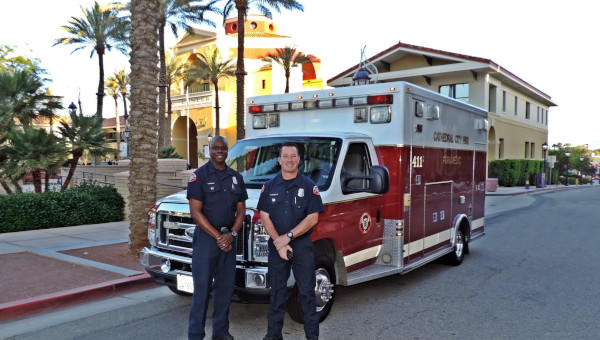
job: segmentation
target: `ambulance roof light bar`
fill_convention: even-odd
[[[249,105],[248,112],[251,114],[258,114],[262,113],[303,110],[307,110],[327,108],[340,107],[370,105],[380,105],[393,104],[393,94],[380,94],[378,95],[374,95],[326,99],[297,101],[276,103],[277,104]]]

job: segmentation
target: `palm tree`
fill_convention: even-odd
[[[171,86],[175,82],[183,79],[186,59],[183,57],[178,56],[174,56],[170,53],[166,53],[166,72],[167,94],[167,117],[166,121],[170,124],[172,116]],[[165,130],[165,140],[170,142],[171,138],[171,130],[167,123],[167,127]]]
[[[120,93],[119,90],[119,85],[117,80],[115,76],[110,76],[107,80],[105,84],[109,96],[113,97],[115,104],[115,114],[116,134],[116,138],[117,150],[115,154],[115,160],[117,161],[119,160],[120,146],[120,121],[118,111],[118,97]]]
[[[48,134],[44,129],[37,129],[32,127],[28,127],[23,130],[19,128],[12,128],[8,135],[9,143],[3,149],[7,156],[3,166],[4,175],[14,181],[21,180],[26,174],[31,173],[33,177],[34,189],[36,193],[42,192],[41,173],[50,167],[56,167],[57,164],[62,164],[66,158],[66,148],[63,142],[52,134]]]
[[[305,63],[312,62],[315,58],[311,55],[305,55],[301,52],[299,52],[293,47],[287,47],[282,48],[277,48],[275,53],[268,53],[267,57],[263,58],[263,61],[268,62],[274,62],[282,66],[284,70],[286,81],[285,93],[289,93],[289,80],[291,69]]]
[[[241,140],[245,137],[244,118],[245,120],[244,103],[245,99],[244,90],[244,77],[246,74],[244,67],[244,46],[245,28],[244,24],[248,9],[250,5],[255,4],[260,12],[271,19],[272,14],[268,7],[274,8],[279,13],[281,7],[290,10],[297,9],[303,11],[303,7],[297,0],[227,0],[223,12],[224,18],[228,17],[235,7],[238,14],[237,20],[238,34],[238,51],[236,77],[236,112],[237,140]]]
[[[93,116],[84,116],[80,113],[70,112],[71,125],[63,121],[60,122],[59,131],[64,141],[70,145],[71,149],[69,152],[72,156],[69,172],[61,188],[61,191],[65,190],[68,186],[77,166],[79,160],[84,153],[84,151],[88,151],[92,156],[102,156],[115,150],[107,147],[106,133],[102,131],[102,121]]]
[[[155,84],[159,74],[158,41],[159,13],[159,0],[131,0],[131,22],[132,28],[130,40],[131,44],[130,62],[131,66],[131,115],[130,119],[131,125],[130,155],[131,159],[130,167],[129,188],[130,249],[137,253],[148,244],[147,231],[148,208],[154,204],[156,199],[157,149],[158,137],[155,129],[151,128],[157,126],[157,114],[158,110],[157,95]]]
[[[102,7],[96,1],[91,9],[84,9],[82,6],[83,17],[72,17],[68,25],[61,26],[70,36],[56,39],[53,46],[60,44],[70,45],[74,44],[79,46],[71,53],[87,47],[92,47],[90,58],[97,52],[99,64],[99,79],[97,93],[97,107],[96,116],[101,122],[102,118],[104,79],[104,54],[114,48],[125,54],[127,45],[130,23],[126,18],[118,17],[118,8],[114,4]]]
[[[178,27],[192,33],[192,29],[188,23],[199,24],[207,23],[212,26],[215,26],[214,22],[205,18],[204,15],[209,12],[215,12],[220,13],[219,9],[213,7],[218,0],[208,0],[205,5],[196,0],[159,0],[160,7],[158,32],[159,34],[159,56],[160,60],[158,117],[159,125],[159,148],[170,144],[170,137],[166,139],[166,130],[170,129],[169,122],[165,117],[165,105],[166,93],[168,85],[167,81],[165,47],[165,41],[164,37],[165,31],[165,27],[169,25],[174,35],[178,35]]]
[[[116,82],[118,91],[119,91],[123,100],[124,112],[124,116],[125,124],[127,124],[128,114],[127,104],[128,88],[130,81],[129,75],[128,75],[123,68],[114,74],[114,81]]]
[[[193,60],[193,66],[186,71],[186,76],[190,83],[197,79],[209,80],[213,85],[215,92],[215,101],[216,135],[220,135],[220,117],[219,94],[218,83],[220,78],[233,76],[234,74],[235,67],[232,59],[230,59],[223,61],[217,48],[207,50],[203,53],[196,54],[197,59]]]

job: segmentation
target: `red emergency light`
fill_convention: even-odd
[[[369,105],[386,104],[392,104],[393,102],[393,95],[389,94],[385,94],[387,95],[380,95],[368,96],[368,103]]]
[[[262,111],[262,107],[258,105],[252,105],[254,106],[249,106],[249,113],[261,113]]]

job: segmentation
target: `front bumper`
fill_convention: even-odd
[[[140,261],[154,281],[161,285],[165,285],[177,289],[177,274],[192,276],[191,267],[191,257],[182,256],[160,251],[156,247],[146,248],[141,251]],[[247,267],[238,263],[236,266],[236,274],[233,300],[238,302],[247,303],[268,303],[270,288],[268,284],[268,269],[264,266],[253,266]]]

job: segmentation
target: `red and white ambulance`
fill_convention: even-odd
[[[227,164],[242,174],[248,187],[247,215],[243,228],[238,235],[237,256],[236,300],[249,302],[268,301],[267,234],[261,223],[259,212],[255,208],[263,183],[279,173],[278,152],[282,142],[294,141],[300,146],[301,160],[299,170],[317,183],[325,208],[311,236],[315,247],[317,308],[321,321],[330,313],[337,285],[347,286],[395,274],[403,274],[441,257],[454,266],[461,263],[471,241],[484,234],[484,211],[488,114],[481,109],[405,82],[392,82],[368,85],[254,97],[247,99],[246,139],[239,141],[230,149]],[[195,227],[183,192],[160,200],[152,209],[149,230],[150,246],[142,251],[142,262],[155,281],[168,285],[175,293],[186,294],[193,292],[191,277],[191,238]],[[302,323],[301,305],[292,275],[288,282],[290,291],[287,308],[292,319]]]

